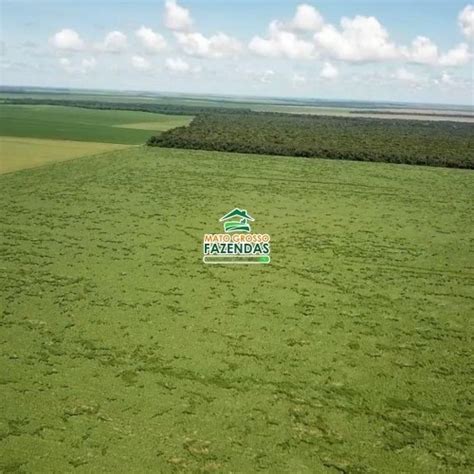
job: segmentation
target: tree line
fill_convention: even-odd
[[[172,129],[149,139],[148,146],[213,150],[219,151],[294,156],[300,157],[397,163],[474,169],[474,124],[460,122],[408,120],[300,115],[268,112],[252,112],[221,109],[219,113],[207,111],[197,116],[189,126]]]
[[[228,114],[237,113],[248,113],[251,109],[239,108],[232,108],[224,109],[218,106],[200,106],[190,105],[172,104],[122,102],[87,100],[69,99],[45,99],[23,98],[7,98],[0,101],[4,104],[21,105],[47,105],[76,107],[88,109],[111,110],[120,110],[137,111],[173,115],[194,115],[211,112],[216,113],[224,111]]]

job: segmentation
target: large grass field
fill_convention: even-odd
[[[171,128],[189,124],[193,117],[118,110],[98,110],[69,107],[42,105],[38,106],[0,104],[0,174],[27,168],[35,167],[54,161],[61,161],[120,148],[126,145],[142,144],[153,134],[158,134]]]
[[[190,472],[465,473],[473,472],[472,319],[474,308],[473,220],[474,174],[469,171],[382,164],[329,161],[136,147],[102,156],[78,159],[0,176],[2,243],[0,341],[0,472]],[[220,216],[237,206],[247,209],[255,219],[252,230],[272,235],[272,264],[266,265],[224,267],[202,264],[202,234],[221,231]]]
[[[87,142],[64,140],[59,140],[39,139],[20,137],[8,137],[0,136],[0,174],[12,172],[22,169],[40,166],[56,161],[62,161],[87,155],[96,154],[115,149],[127,147],[127,145],[120,145],[108,143]]]
[[[0,104],[0,134],[6,136],[96,142],[123,144],[142,144],[150,137],[150,130],[162,131],[189,123],[193,117],[155,114],[142,112],[115,110],[95,110],[72,107],[53,106],[43,105],[38,106],[24,105],[10,105]]]

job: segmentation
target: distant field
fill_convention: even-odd
[[[95,110],[60,106],[38,105],[10,105],[0,104],[0,135],[22,137],[109,143],[124,144],[142,144],[149,138],[152,128],[158,132],[189,123],[191,117],[154,114],[143,112],[116,110]],[[147,124],[145,130],[138,127],[119,128],[122,124]]]
[[[402,473],[425,474],[448,472],[467,474],[474,471],[472,413],[474,281],[473,219],[474,175],[471,171],[424,167],[155,148],[133,148],[0,176],[1,221],[0,318],[0,472],[134,472]],[[208,267],[201,262],[202,234],[222,231],[219,217],[236,206],[247,209],[255,219],[252,229],[272,236],[272,264],[264,266]]]
[[[169,120],[163,120],[152,122],[147,122],[131,123],[116,125],[116,127],[123,128],[138,129],[142,130],[159,131],[165,131],[175,127],[184,126],[189,125],[193,117],[179,116],[175,117],[171,116],[167,116]]]
[[[176,94],[176,95],[147,92],[89,91],[73,90],[69,91],[37,90],[4,90],[0,89],[0,101],[12,99],[17,100],[32,99],[36,100],[87,101],[106,103],[120,102],[128,105],[141,104],[159,106],[167,106],[205,108],[224,108],[228,109],[243,108],[263,112],[276,112],[300,114],[335,116],[346,116],[350,114],[356,117],[366,117],[371,116],[387,119],[430,120],[436,121],[443,120],[474,123],[474,110],[472,106],[464,105],[430,105],[357,101],[329,100],[264,97],[250,97]]]
[[[19,137],[8,137],[0,136],[0,174],[11,172],[26,168],[30,168],[39,166],[56,161],[61,161],[79,157],[126,147],[123,145],[89,142],[25,138]]]

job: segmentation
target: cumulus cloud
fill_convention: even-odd
[[[221,32],[208,37],[198,32],[191,30],[193,23],[189,10],[181,6],[174,0],[167,0],[165,4],[165,23],[168,28],[174,30],[174,35],[177,42],[182,51],[188,55],[204,58],[210,58],[217,59],[237,55],[242,51],[242,45],[238,40]]]
[[[417,36],[412,42],[411,47],[406,48],[402,48],[402,52],[405,58],[410,62],[422,64],[428,64],[433,65],[438,62],[438,48],[436,44],[428,38],[423,36]]]
[[[147,51],[151,53],[156,53],[161,51],[165,49],[167,45],[164,37],[160,34],[155,32],[150,28],[144,27],[146,26],[141,26],[135,33]]]
[[[172,72],[179,73],[186,73],[191,71],[191,66],[185,61],[181,58],[177,57],[179,58],[170,58],[166,59],[165,65],[168,70]]]
[[[324,79],[334,79],[338,77],[339,76],[339,72],[337,68],[330,63],[329,62],[325,62],[322,69],[320,73],[320,77]]]
[[[78,62],[64,57],[59,59],[59,63],[62,68],[67,72],[71,74],[86,74],[96,68],[97,63],[95,58],[85,58]]]
[[[134,55],[131,59],[131,63],[133,67],[137,70],[142,71],[147,71],[151,69],[151,64],[146,58],[136,55]]]
[[[254,36],[251,40],[248,46],[250,51],[260,56],[273,58],[282,57],[292,59],[310,59],[315,57],[315,51],[314,46],[311,42],[298,38],[296,34],[290,31],[285,30],[284,25],[277,21],[272,21],[269,27],[267,39],[259,36]]]
[[[85,48],[85,44],[81,37],[76,31],[71,29],[66,28],[61,30],[54,34],[50,41],[52,45],[56,48],[60,50],[73,52],[76,51],[80,51]]]
[[[193,21],[190,14],[189,10],[181,6],[174,0],[167,0],[165,4],[165,26],[172,30],[179,31],[183,31],[188,30],[192,27]]]
[[[468,45],[465,43],[460,43],[460,44],[446,53],[440,56],[439,60],[439,64],[443,66],[460,66],[466,64],[470,61],[472,57],[472,53],[470,53]]]
[[[458,19],[459,25],[464,35],[469,38],[474,38],[474,4],[468,4],[459,14]]]
[[[215,59],[234,57],[248,50],[255,55],[265,58],[280,58],[294,61],[319,59],[323,61],[319,75],[322,79],[333,80],[339,76],[338,66],[343,62],[358,63],[383,61],[392,62],[394,69],[390,72],[384,72],[384,80],[393,85],[395,80],[416,87],[435,83],[449,85],[451,75],[445,71],[434,80],[434,76],[418,76],[412,72],[410,64],[418,64],[445,69],[466,65],[472,60],[474,51],[470,45],[470,39],[474,37],[474,5],[468,5],[459,13],[458,20],[460,28],[467,39],[448,50],[441,51],[435,42],[424,36],[416,36],[412,42],[404,45],[395,43],[384,26],[373,16],[342,17],[339,23],[330,24],[325,22],[319,11],[305,2],[298,5],[292,18],[281,21],[275,20],[271,22],[266,33],[253,36],[245,46],[238,39],[222,32],[206,35],[193,29],[193,20],[190,10],[177,3],[185,0],[165,0],[165,26],[172,31],[172,41],[176,56],[165,60],[166,69],[174,73],[196,73],[199,69],[192,65],[194,58]],[[128,49],[128,37],[120,31],[110,31],[100,43],[85,42],[76,31],[65,27],[50,38],[50,44],[60,51],[59,65],[66,71],[72,73],[87,73],[97,66],[94,58],[72,61],[69,52],[82,51],[95,55],[101,52],[120,53]],[[141,26],[134,33],[142,49],[123,57],[134,69],[141,71],[154,70],[147,53],[158,53],[168,48],[167,41],[163,36],[149,27]],[[243,77],[265,85],[275,79],[275,73],[265,63],[260,72],[243,73]],[[306,77],[298,72],[286,77],[286,81],[296,86],[307,83]],[[294,70],[302,69],[297,64]],[[457,83],[463,79],[457,78]]]
[[[455,66],[461,66],[468,63],[472,56],[466,43],[461,43],[444,54],[440,54],[437,45],[431,40],[423,36],[418,36],[413,41],[411,47],[401,49],[403,57],[410,62],[415,63],[428,65]]]
[[[235,55],[241,52],[242,46],[239,41],[223,33],[218,33],[209,37],[206,37],[200,33],[196,32],[191,33],[181,32],[176,32],[175,37],[179,45],[186,54],[206,58],[221,58]]]
[[[340,22],[340,30],[329,24],[323,26],[321,30],[314,35],[314,39],[319,49],[326,55],[333,58],[346,61],[358,62],[379,61],[393,59],[398,56],[398,51],[396,46],[390,41],[388,33],[375,17],[367,17],[358,15],[352,19],[343,17]]]
[[[313,6],[306,4],[298,5],[294,16],[290,24],[291,27],[296,30],[307,31],[317,31],[323,26],[324,22],[323,18],[319,12]]]
[[[321,57],[325,59],[349,62],[377,62],[397,60],[404,60],[408,62],[434,66],[460,66],[468,63],[473,58],[467,43],[462,43],[442,55],[437,46],[431,39],[424,36],[417,36],[409,46],[396,45],[391,39],[387,30],[376,17],[357,15],[352,18],[342,17],[338,26],[326,23],[320,13],[312,5],[302,4],[297,7],[293,20],[287,23],[275,20],[270,23],[267,36],[254,36],[248,46],[250,51],[257,55],[270,58],[309,59]],[[470,37],[474,31],[474,9],[472,5],[465,8],[459,15],[459,20],[465,34]],[[308,41],[302,34],[314,30],[313,42]]]
[[[115,53],[115,54],[123,52],[127,49],[127,39],[126,35],[119,31],[112,31],[107,34],[102,44],[99,45],[99,50],[110,53]]]

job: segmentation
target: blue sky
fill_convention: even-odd
[[[139,90],[175,92],[399,101],[473,104],[474,6],[465,1],[448,0],[336,1],[301,2],[264,0],[219,1],[215,0],[141,0],[135,1],[99,0],[92,1],[58,0],[4,0],[1,7],[0,80],[3,85],[21,85]]]

